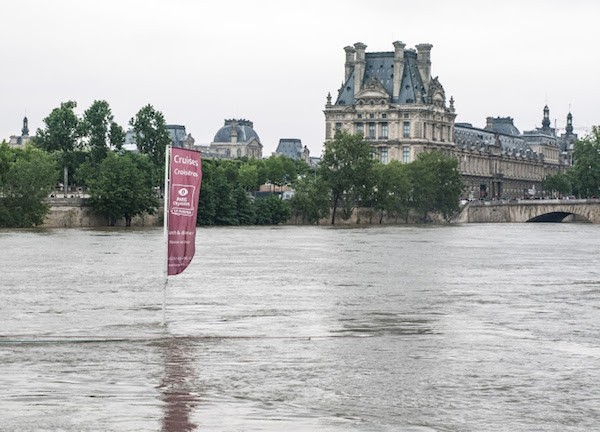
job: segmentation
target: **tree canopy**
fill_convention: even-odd
[[[125,134],[122,127],[114,122],[112,113],[109,104],[103,100],[96,100],[84,113],[80,128],[83,134],[88,140],[87,145],[88,145],[93,163],[100,163],[106,156],[109,148],[120,149],[125,140]]]
[[[600,196],[600,127],[595,126],[590,135],[575,142],[574,152],[573,156],[574,162],[569,172],[573,190],[578,197],[583,198]]]
[[[43,120],[45,125],[44,129],[37,129],[36,134],[33,138],[34,145],[48,152],[58,151],[67,152],[73,151],[78,147],[81,134],[81,128],[80,121],[74,110],[78,104],[73,101],[66,101],[56,108]]]
[[[412,200],[414,208],[420,212],[424,222],[427,218],[429,213],[440,212],[447,221],[459,209],[459,199],[463,186],[462,178],[458,169],[458,161],[438,151],[420,153],[415,161],[410,165],[412,192]]]
[[[0,226],[7,227],[30,227],[42,224],[48,210],[48,205],[45,200],[54,186],[57,173],[56,163],[53,157],[47,153],[33,147],[29,146],[24,149],[11,149],[4,142],[0,147]]]
[[[435,151],[421,153],[415,162],[404,164],[396,160],[384,165],[373,158],[373,146],[360,135],[338,131],[333,140],[326,142],[320,164],[315,170],[304,163],[278,154],[266,159],[205,160],[203,164],[203,179],[197,223],[205,225],[273,224],[285,222],[290,215],[306,223],[317,223],[329,217],[333,225],[339,217],[347,221],[358,207],[371,221],[376,214],[380,224],[385,219],[401,218],[408,222],[410,211],[418,211],[422,221],[427,221],[431,213],[438,213],[448,220],[458,209],[458,199],[463,188],[457,160],[443,153]],[[103,100],[95,100],[79,119],[74,110],[78,105],[73,101],[64,102],[44,119],[45,127],[38,130],[32,142],[67,171],[76,174],[69,179],[88,187],[94,208],[106,216],[110,225],[123,217],[128,225],[133,217],[145,212],[153,213],[158,205],[157,187],[162,185],[165,151],[171,140],[162,113],[149,104],[141,108],[130,120],[139,154],[120,151],[125,136],[124,131],[115,121],[109,103]],[[599,132],[595,128],[595,135],[577,144],[576,165],[569,178],[581,195],[594,195],[598,194],[597,167]],[[559,189],[558,181],[565,178],[546,178],[546,188]],[[293,190],[291,201],[284,200],[281,190],[284,186]],[[50,184],[60,179],[56,170],[51,170]],[[0,177],[5,185],[9,169],[3,167]],[[259,190],[263,184],[275,185],[269,192]]]
[[[154,164],[164,167],[164,163],[166,147],[172,142],[168,132],[163,114],[155,109],[152,105],[148,104],[139,110],[137,114],[132,118],[129,123],[132,127],[135,135],[135,141],[138,149],[141,153],[149,155]]]
[[[360,134],[352,134],[342,131],[338,131],[333,140],[325,143],[323,155],[318,172],[321,177],[331,191],[332,203],[332,215],[331,224],[335,223],[338,206],[342,205],[342,217],[345,221],[350,218],[353,210],[359,202],[373,186],[373,177],[371,172],[374,162],[371,153],[371,147]]]
[[[144,213],[153,214],[159,206],[158,196],[152,185],[150,161],[148,156],[127,152],[114,153],[110,151],[106,157],[91,174],[87,181],[91,198],[91,203],[95,210],[107,217],[108,224],[114,226],[119,218],[125,218],[126,226],[130,226],[133,217]]]
[[[571,182],[569,174],[564,173],[560,172],[553,175],[546,177],[543,181],[543,188],[546,193],[550,192],[558,194],[558,197],[571,194],[572,188]]]

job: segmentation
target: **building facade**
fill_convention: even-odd
[[[489,118],[485,128],[480,129],[465,123],[455,124],[456,115],[453,96],[448,99],[438,77],[431,77],[431,44],[418,44],[415,49],[407,49],[404,43],[396,41],[392,52],[366,52],[366,45],[360,42],[344,48],[345,54],[344,79],[335,99],[328,93],[325,109],[325,140],[333,139],[337,130],[362,134],[372,147],[374,156],[383,164],[395,159],[410,164],[421,151],[440,150],[459,160],[459,167],[466,185],[465,198],[512,198],[539,193],[545,176],[558,172],[570,163],[569,152],[576,137],[572,132],[572,117],[569,113],[570,132],[560,138],[556,136],[555,130],[549,127],[549,110],[545,106],[542,128],[520,134],[510,118]]]
[[[219,129],[209,147],[209,153],[218,158],[231,159],[242,157],[261,159],[263,146],[258,135],[253,127],[253,122],[243,119],[229,119],[224,121],[224,126]]]
[[[184,125],[166,125],[167,132],[169,133],[173,147],[177,147],[189,149],[193,148],[195,141],[191,134],[188,134]]]
[[[14,135],[10,136],[8,143],[9,147],[23,147],[31,140],[31,136],[29,134],[28,122],[28,118],[25,116],[23,119],[22,127],[21,131],[21,135]]]
[[[542,182],[545,177],[562,171],[571,164],[572,158],[573,144],[577,137],[572,128],[572,114],[568,113],[567,120],[571,127],[566,133],[558,137],[554,129],[549,127],[549,109],[545,105],[542,127],[521,133],[515,126],[511,117],[488,117],[484,129],[477,128],[467,123],[456,123],[454,129],[454,139],[455,149],[451,152],[459,161],[459,168],[466,186],[465,197],[469,199],[510,198],[535,197],[543,195]]]
[[[275,154],[285,156],[294,160],[302,160],[309,164],[310,164],[310,153],[307,147],[302,145],[301,140],[296,138],[283,138],[279,140],[279,142]]]
[[[384,163],[394,159],[407,163],[413,161],[418,153],[433,145],[452,148],[455,113],[452,97],[448,102],[443,87],[437,77],[431,77],[431,44],[418,44],[416,50],[407,48],[402,42],[394,42],[394,52],[366,53],[366,45],[360,42],[344,48],[346,56],[344,81],[333,103],[329,94],[325,110],[326,126],[325,139],[332,140],[337,130],[344,130],[350,133],[361,133],[373,147],[378,159]]]

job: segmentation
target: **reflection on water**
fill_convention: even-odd
[[[191,431],[195,429],[197,425],[191,422],[190,417],[199,400],[198,389],[194,387],[196,374],[192,365],[193,361],[191,349],[184,338],[169,337],[156,343],[163,359],[164,367],[164,374],[159,386],[164,404],[164,414],[162,425],[163,431],[182,432]]]
[[[162,229],[0,231],[0,406],[0,430],[15,431],[349,431],[542,431],[578,432],[600,430],[600,398],[593,383],[600,381],[600,260],[597,225],[488,224],[441,227],[378,227],[354,229],[303,227],[200,229],[197,238],[197,256],[185,273],[169,279],[166,327],[162,327]]]

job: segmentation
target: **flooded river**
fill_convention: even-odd
[[[0,231],[0,431],[457,431],[600,431],[600,226],[587,224],[469,224],[456,226],[341,228],[321,227],[199,228],[196,258],[183,274],[168,278],[166,324],[162,326],[163,248],[162,229],[85,229]]]

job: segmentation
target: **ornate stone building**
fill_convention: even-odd
[[[242,119],[230,119],[225,121],[224,126],[219,129],[209,147],[211,153],[217,157],[230,159],[233,158],[244,157],[262,159],[262,146],[259,136],[253,128],[253,124],[251,121]]]
[[[361,133],[372,146],[375,157],[383,163],[396,159],[405,163],[413,161],[418,153],[427,150],[440,150],[458,159],[460,170],[466,185],[465,198],[511,198],[540,193],[542,180],[548,175],[556,173],[569,164],[574,138],[571,113],[567,119],[567,133],[559,138],[550,126],[548,107],[544,108],[542,128],[520,134],[510,118],[488,118],[484,130],[465,123],[455,124],[456,113],[452,96],[447,102],[445,90],[437,77],[431,77],[431,44],[418,44],[415,49],[407,49],[404,43],[395,41],[393,52],[365,52],[367,46],[360,42],[344,48],[346,61],[344,79],[335,100],[328,94],[325,108],[326,140],[333,139],[337,129],[353,133]]]
[[[26,145],[31,139],[29,133],[28,122],[28,118],[25,116],[23,119],[23,123],[21,131],[21,135],[13,135],[9,137],[8,145],[12,147],[22,147]]]
[[[571,164],[573,144],[578,135],[573,133],[571,112],[567,117],[567,132],[558,138],[554,129],[549,127],[549,109],[545,105],[542,127],[531,131],[525,131],[522,135],[515,126],[511,117],[488,117],[484,129],[477,128],[467,123],[456,123],[454,134],[455,150],[451,153],[459,158],[459,168],[466,186],[465,197],[470,199],[489,198],[513,198],[539,196],[542,192],[542,181],[546,176],[555,174]]]
[[[166,125],[166,128],[170,136],[172,143],[173,147],[179,147],[188,149],[192,149],[194,145],[195,141],[191,134],[188,134],[184,125]]]
[[[351,133],[361,133],[372,145],[379,160],[385,164],[390,160],[400,160],[406,163],[413,161],[418,153],[431,146],[451,148],[453,143],[453,131],[455,115],[452,97],[447,105],[445,92],[437,77],[432,78],[430,52],[433,45],[427,44],[417,45],[416,50],[406,48],[404,43],[396,41],[394,45],[394,52],[381,52],[365,53],[366,45],[360,42],[344,48],[346,55],[344,80],[334,103],[328,94],[325,111],[326,125],[326,140],[333,139],[336,130],[341,129]]]

